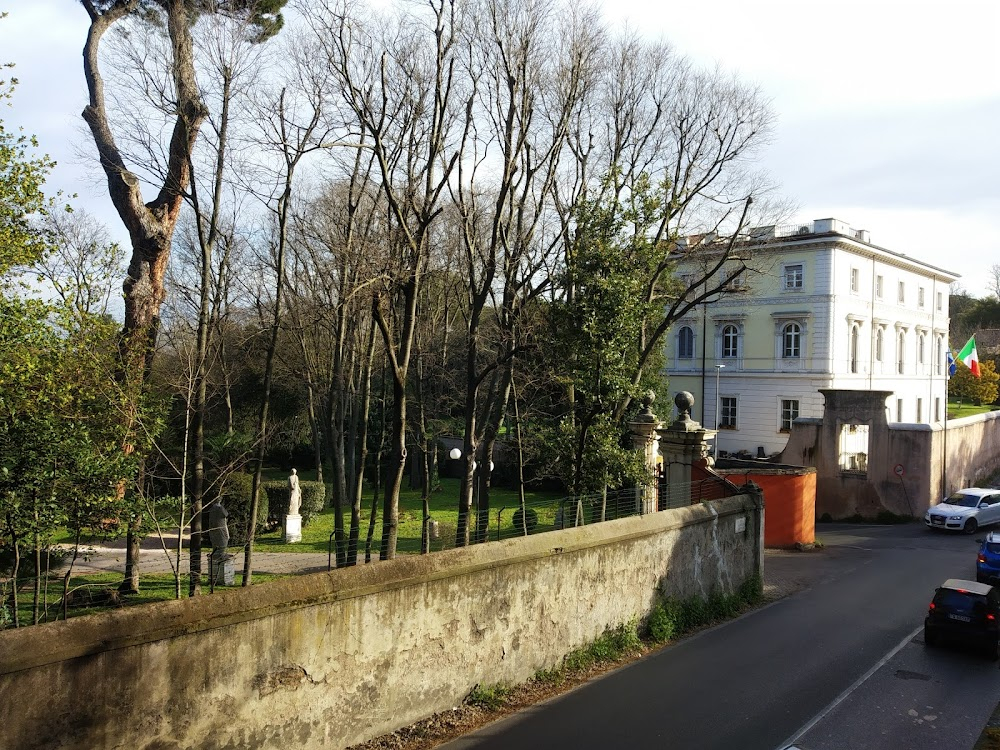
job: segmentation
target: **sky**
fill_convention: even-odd
[[[959,285],[977,298],[990,293],[990,268],[1000,262],[1000,106],[1000,2],[994,0],[759,0],[598,0],[612,26],[625,24],[651,37],[665,40],[700,64],[721,67],[760,87],[778,117],[772,144],[762,152],[761,165],[778,184],[780,193],[797,206],[794,222],[833,217],[870,232],[872,243],[960,275]],[[81,59],[88,18],[78,0],[0,0],[0,10],[10,14],[0,22],[0,62],[13,61],[20,84],[11,108],[0,112],[0,119],[37,136],[42,149],[58,161],[47,187],[78,195],[74,202],[104,221],[119,242],[126,236],[107,196],[80,113],[86,101]]]

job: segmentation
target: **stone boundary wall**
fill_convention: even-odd
[[[816,516],[828,514],[836,520],[857,514],[874,519],[882,510],[922,518],[925,511],[955,490],[984,483],[1000,469],[1000,412],[995,411],[949,421],[946,426],[903,423],[876,423],[872,428],[867,473],[840,472],[834,433],[823,419],[800,419],[795,421],[789,443],[781,457],[782,462],[817,467]],[[897,466],[902,467],[902,476],[894,473]]]
[[[459,704],[475,685],[522,681],[615,626],[648,614],[659,593],[677,596],[735,591],[748,577],[761,572],[763,504],[757,492],[644,516],[322,573],[300,576],[186,600],[162,602],[0,633],[0,701],[4,716],[1,745],[13,748],[148,748],[152,750],[286,748],[344,748]]]

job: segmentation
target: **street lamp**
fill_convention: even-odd
[[[719,437],[721,404],[720,385],[720,377],[721,369],[725,368],[725,364],[716,364],[716,415],[716,432],[714,450],[714,458],[717,462],[718,456],[718,449]]]

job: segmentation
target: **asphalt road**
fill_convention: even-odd
[[[809,588],[733,621],[691,637],[568,693],[445,745],[450,750],[509,748],[661,748],[701,750],[772,750],[793,746],[809,750],[860,748],[867,750],[969,750],[1000,699],[1000,668],[971,651],[924,648],[920,626],[934,587],[949,577],[974,578],[976,543],[971,537],[933,533],[913,524],[893,527],[825,526],[819,530],[831,562]]]

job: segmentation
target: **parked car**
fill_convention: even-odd
[[[1000,583],[1000,532],[991,532],[983,539],[979,540],[980,546],[977,556],[977,573],[976,578],[978,582],[992,584]]]
[[[970,644],[982,649],[989,658],[994,660],[998,658],[998,642],[1000,638],[1000,590],[987,584],[959,579],[947,579],[936,591],[930,604],[924,626],[924,641],[926,646],[933,647],[945,640],[953,642]]]
[[[974,533],[980,527],[1000,522],[1000,489],[968,488],[956,492],[928,510],[925,514],[924,521],[926,526],[933,529],[942,529],[959,530],[969,534]]]

